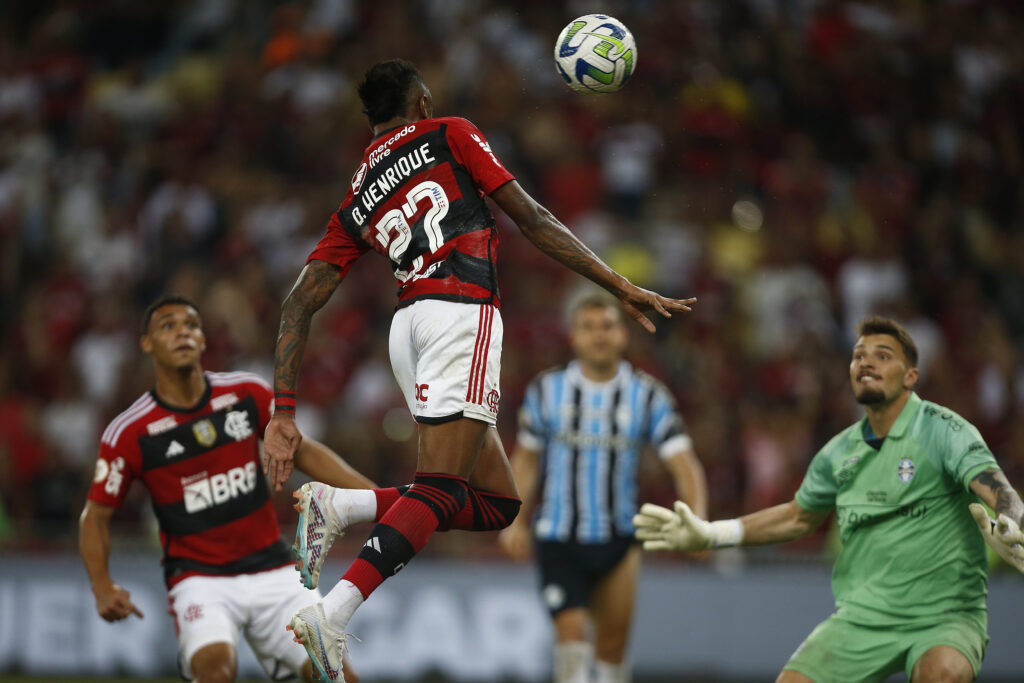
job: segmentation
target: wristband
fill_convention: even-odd
[[[275,391],[274,398],[275,412],[286,412],[292,414],[296,413],[297,400],[297,396],[296,392],[290,391]]]
[[[744,529],[742,522],[738,519],[730,519],[711,522],[710,525],[711,547],[715,548],[732,547],[738,545],[743,541]]]

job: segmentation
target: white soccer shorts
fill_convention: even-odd
[[[496,306],[450,302],[429,299],[418,301],[395,312],[390,333],[390,356],[394,374],[412,415],[420,423],[437,424],[463,417],[477,419],[492,425],[496,423],[500,397],[499,384],[501,348],[503,329],[500,313]]]
[[[321,600],[320,592],[303,588],[292,565],[262,572],[229,576],[192,576],[173,586],[169,592],[170,608],[178,635],[180,665],[183,677],[192,680],[191,659],[202,647],[221,642],[229,642],[237,649],[239,632],[243,634],[260,663],[272,680],[281,680],[295,675],[301,677],[302,668],[308,658],[303,646],[295,642],[286,626],[297,611]]]

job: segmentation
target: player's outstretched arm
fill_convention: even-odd
[[[830,511],[817,511],[805,510],[794,501],[758,511],[738,519],[708,522],[695,515],[685,503],[677,500],[673,511],[650,503],[644,505],[633,519],[637,539],[644,541],[644,550],[663,550],[696,551],[741,545],[759,545],[786,542],[809,534],[824,522]]]
[[[993,468],[978,474],[971,482],[971,488],[997,515],[993,520],[982,505],[975,503],[970,504],[969,508],[986,542],[1008,563],[1024,573],[1024,533],[1020,530],[1024,522],[1024,503],[1000,470]]]
[[[80,553],[90,581],[91,588],[94,594],[98,614],[104,619],[111,622],[121,620],[133,614],[142,619],[143,613],[131,602],[129,592],[114,582],[110,576],[108,567],[110,548],[110,521],[115,511],[114,507],[97,503],[88,500],[80,516],[79,535]]]
[[[311,438],[303,437],[295,454],[295,467],[316,481],[322,482],[337,488],[362,489],[369,489],[376,488],[376,484],[360,473],[334,451],[325,445]]]
[[[341,270],[336,266],[319,260],[312,260],[304,267],[292,289],[284,301],[275,353],[274,389],[277,408],[264,433],[265,468],[271,487],[280,491],[292,472],[295,453],[303,437],[294,422],[294,402],[296,395],[299,371],[307,341],[312,317],[329,299],[342,280]],[[287,409],[282,398],[291,398],[291,410]]]
[[[490,196],[515,223],[527,238],[542,251],[556,260],[598,284],[616,296],[630,316],[651,333],[655,330],[653,323],[643,314],[647,311],[653,310],[668,319],[675,312],[690,311],[695,298],[681,300],[668,298],[654,292],[637,287],[607,265],[544,207],[534,200],[514,179],[492,192]]]

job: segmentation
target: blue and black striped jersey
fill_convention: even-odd
[[[528,387],[519,416],[518,444],[541,455],[543,493],[535,514],[534,531],[539,540],[599,543],[634,534],[631,520],[637,508],[637,482],[639,462],[645,446],[654,445],[663,459],[692,446],[672,395],[660,381],[622,361],[616,377],[602,384],[585,379],[576,360],[565,367],[540,374]]]

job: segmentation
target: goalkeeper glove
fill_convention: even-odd
[[[979,528],[985,541],[1004,560],[1019,571],[1024,572],[1024,535],[1016,522],[1004,514],[1000,514],[997,519],[992,519],[983,506],[977,503],[973,503],[968,506]]]
[[[643,546],[645,550],[652,551],[662,550],[695,551],[738,545],[742,541],[743,529],[742,523],[737,519],[708,522],[695,515],[685,502],[675,501],[675,512],[651,503],[644,504],[632,520],[636,530],[636,538],[644,542]]]

